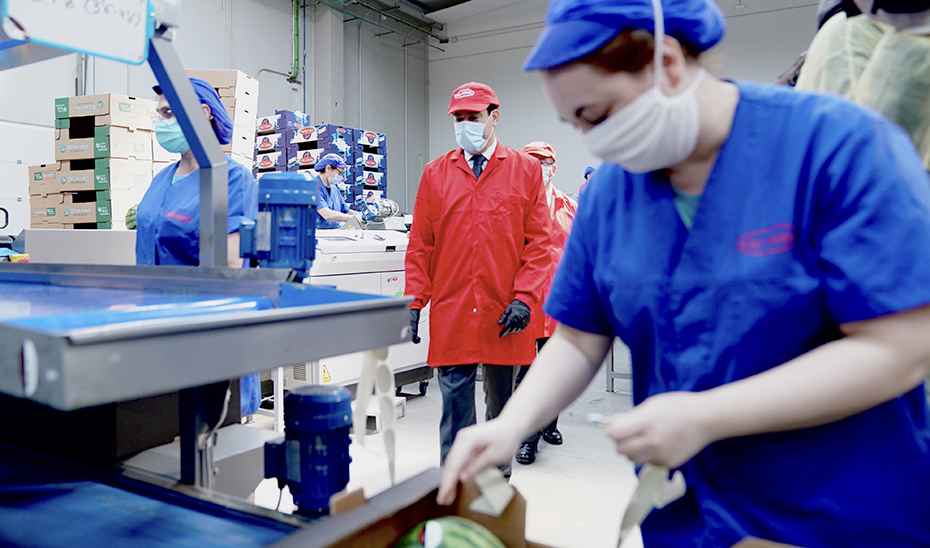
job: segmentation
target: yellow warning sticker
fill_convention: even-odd
[[[332,382],[332,378],[330,374],[330,373],[325,365],[323,365],[323,372],[322,370],[323,378],[323,383],[330,383]]]

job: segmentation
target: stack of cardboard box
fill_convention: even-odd
[[[253,157],[256,141],[256,113],[258,105],[259,81],[238,70],[186,70],[188,76],[202,79],[210,83],[217,90],[222,102],[233,120],[234,128],[231,143],[221,147],[224,152],[251,171],[253,164]]]
[[[153,141],[156,101],[112,94],[56,99],[55,162],[29,168],[30,185],[31,227],[36,228],[98,228],[123,227],[126,211],[141,200],[152,178],[154,159],[169,161],[172,157]]]
[[[356,171],[354,194],[356,197],[361,196],[365,199],[387,197],[387,159],[386,134],[362,130],[354,130],[355,161]]]

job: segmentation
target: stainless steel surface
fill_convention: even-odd
[[[263,311],[220,314],[174,322],[167,320],[142,321],[132,325],[85,329],[68,336],[55,336],[13,327],[0,328],[0,391],[18,397],[24,396],[22,347],[27,340],[36,346],[38,385],[30,399],[63,410],[68,410],[170,392],[329,356],[398,344],[409,338],[408,299],[393,298],[376,300]],[[346,336],[351,333],[365,334],[361,336]]]
[[[136,232],[132,230],[82,230],[60,229],[25,229],[20,237],[25,237],[26,251],[30,256],[30,263],[42,263],[92,264],[103,265],[135,265],[135,242]]]
[[[200,241],[200,267],[225,266],[227,262],[227,231],[228,181],[227,160],[221,149],[215,133],[207,120],[201,113],[200,102],[184,71],[171,42],[158,31],[149,44],[149,63],[180,125],[200,168]]]
[[[37,283],[60,286],[89,287],[102,287],[118,289],[218,293],[263,296],[276,302],[280,291],[280,283],[287,279],[288,271],[284,269],[253,269],[203,268],[167,266],[113,266],[56,264],[0,263],[0,277],[3,281]]]

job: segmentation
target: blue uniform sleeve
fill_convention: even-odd
[[[175,163],[157,173],[145,193],[137,208],[137,222],[135,251],[137,265],[156,265],[156,242],[157,224],[164,221],[161,217],[161,206],[166,188],[170,183],[179,163]]]
[[[244,221],[255,221],[257,217],[257,186],[251,174],[239,163],[227,157],[228,165],[228,186],[229,190],[228,201],[228,233],[237,232]]]
[[[614,334],[605,305],[605,301],[600,298],[595,281],[594,272],[598,259],[596,253],[597,231],[600,225],[595,219],[594,210],[597,203],[592,203],[593,188],[588,188],[581,201],[562,259],[555,276],[549,296],[544,307],[546,313],[561,323],[581,331],[607,336],[613,338]]]
[[[859,127],[850,133],[821,169],[810,213],[812,220],[812,242],[819,251],[818,260],[825,286],[826,305],[833,319],[839,323],[864,320],[924,305],[930,302],[930,179],[908,136],[898,127],[874,115],[870,127]]]

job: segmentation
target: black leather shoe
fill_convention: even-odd
[[[563,436],[557,428],[552,431],[543,431],[542,438],[548,443],[552,445],[561,445],[563,442]]]
[[[515,457],[518,463],[526,465],[532,464],[536,460],[537,445],[527,442],[523,442],[517,451]]]

